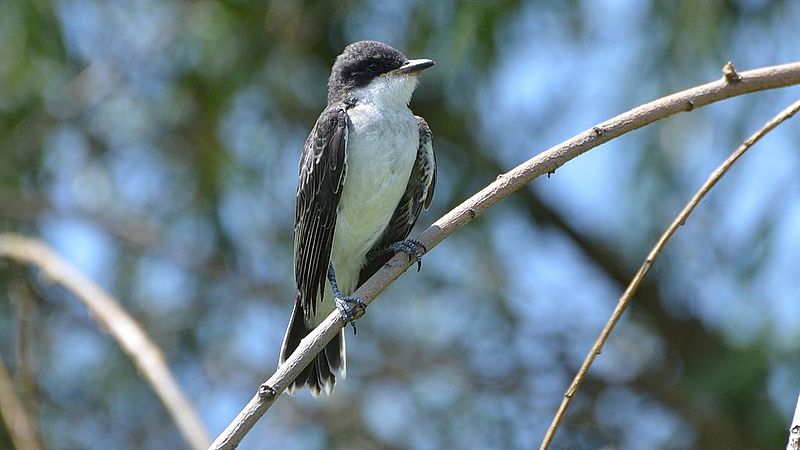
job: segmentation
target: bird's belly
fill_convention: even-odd
[[[380,121],[360,120],[357,108],[351,115],[353,126],[348,141],[347,172],[338,211],[332,251],[332,261],[337,273],[337,280],[344,295],[354,292],[359,273],[365,262],[366,254],[379,239],[389,222],[406,188],[416,156],[419,140],[416,121],[407,109],[393,117],[386,117]]]

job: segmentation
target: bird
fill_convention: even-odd
[[[333,64],[328,82],[327,106],[319,116],[304,145],[300,160],[294,224],[294,272],[296,292],[293,310],[281,347],[279,365],[283,364],[304,338],[337,307],[346,323],[353,324],[356,309],[363,308],[363,301],[350,295],[397,252],[403,252],[416,261],[419,270],[424,247],[422,243],[408,237],[422,210],[430,206],[436,182],[436,164],[430,128],[424,119],[413,114],[409,106],[420,72],[436,64],[431,59],[410,59],[397,49],[379,41],[359,41],[346,46]],[[346,375],[344,328],[326,346],[287,388],[289,394],[307,386],[315,398],[323,391],[330,396],[336,382],[336,374]]]

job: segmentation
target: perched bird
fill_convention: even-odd
[[[418,242],[407,238],[423,207],[428,209],[434,192],[436,168],[430,129],[424,119],[413,115],[408,106],[417,84],[419,72],[434,65],[434,61],[427,59],[409,59],[401,52],[383,43],[375,41],[360,41],[347,46],[334,62],[328,84],[327,106],[320,116],[305,143],[300,161],[294,232],[294,267],[296,286],[296,301],[281,349],[280,364],[288,358],[303,338],[338,307],[347,322],[352,323],[354,310],[362,301],[349,296],[397,252],[403,251],[420,262],[423,246]],[[288,388],[290,393],[307,385],[315,397],[323,390],[330,395],[336,380],[334,372],[345,374],[345,336],[340,332]]]

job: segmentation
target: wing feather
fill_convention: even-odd
[[[314,316],[317,304],[321,299],[324,292],[336,221],[337,210],[346,174],[348,119],[345,105],[331,105],[321,114],[305,143],[300,163],[300,173],[297,195],[294,236],[294,258],[295,276],[300,304],[306,323],[310,323]]]

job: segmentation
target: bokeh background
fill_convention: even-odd
[[[297,164],[302,143],[324,105],[330,64],[346,43],[365,38],[384,40],[412,56],[434,58],[438,65],[425,73],[411,106],[433,129],[440,172],[433,206],[419,221],[426,225],[519,162],[605,119],[659,96],[719,78],[722,65],[730,59],[741,70],[800,59],[800,2],[752,0],[625,1],[348,1],[344,2],[0,0],[0,229],[41,238],[118,298],[156,340],[213,436],[220,432],[273,370],[293,299],[291,240]],[[355,338],[348,332],[348,375],[330,398],[312,399],[308,393],[282,397],[241,444],[243,449],[526,448],[538,445],[568,383],[631,276],[659,234],[712,169],[749,134],[800,94],[799,88],[748,95],[665,120],[593,150],[508,199],[427,254],[422,273],[407,273],[371,307]],[[556,449],[782,448],[800,384],[800,126],[795,118],[769,135],[713,191],[667,248],[591,372],[554,443]],[[50,449],[181,448],[185,446],[169,417],[128,359],[71,295],[31,271],[2,261],[0,265],[0,353]],[[0,425],[0,448],[11,448],[4,425]]]

